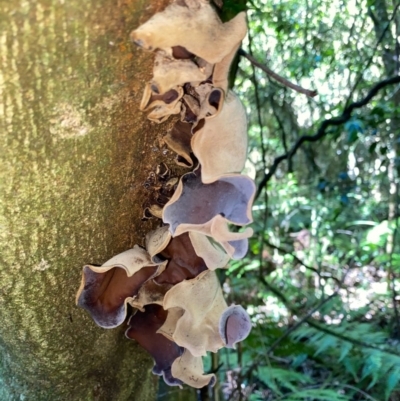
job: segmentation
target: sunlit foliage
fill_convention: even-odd
[[[225,383],[221,390],[225,400],[399,400],[400,365],[399,292],[400,257],[399,208],[400,84],[386,87],[364,107],[357,109],[345,123],[327,129],[325,135],[317,141],[303,143],[294,157],[281,163],[259,196],[254,207],[255,233],[247,260],[232,264],[224,277],[224,287],[232,302],[247,304],[255,325],[249,339],[236,351],[222,353],[209,367],[217,368]],[[235,88],[245,103],[250,117],[250,145],[248,171],[259,183],[277,156],[288,152],[301,135],[315,135],[322,121],[340,115],[348,105],[365,97],[375,84],[399,73],[398,37],[400,30],[400,12],[397,5],[388,1],[315,1],[249,0],[248,7],[250,34],[242,48],[275,72],[304,87],[318,90],[318,96],[312,99],[284,87],[245,59],[241,60]]]

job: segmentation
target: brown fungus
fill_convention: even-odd
[[[125,333],[127,338],[135,340],[147,351],[151,354],[154,360],[155,364],[153,368],[153,373],[157,375],[162,375],[166,383],[171,386],[181,385],[181,381],[171,374],[171,367],[174,361],[182,355],[183,349],[173,342],[169,340],[161,334],[157,334],[157,330],[163,325],[167,316],[167,312],[159,305],[147,305],[144,312],[139,311],[129,319],[128,323],[129,327]]]
[[[192,137],[191,128],[192,128],[191,124],[185,123],[181,121],[177,121],[171,130],[170,129],[163,138],[164,141],[171,150],[172,150],[185,161],[183,165],[185,167],[193,167],[193,161],[191,147],[191,141]],[[183,163],[177,159],[177,162],[180,166]]]
[[[189,94],[185,94],[182,99],[181,116],[181,121],[184,123],[196,124],[198,121],[198,117],[200,113],[200,106],[199,102],[197,98]]]
[[[151,261],[147,252],[136,245],[134,248],[115,256],[101,266],[86,265],[83,269],[83,275],[81,285],[77,293],[76,302],[79,306],[87,310],[95,322],[100,326],[104,328],[113,328],[121,324],[125,320],[127,311],[127,303],[136,296],[141,286],[146,282],[158,274],[165,268],[165,264],[155,264]]]
[[[185,48],[181,46],[175,46],[171,48],[172,56],[173,58],[178,59],[192,59],[192,61],[195,57],[196,56],[192,53],[191,53]]]
[[[179,46],[184,48],[189,52],[213,64],[220,62],[225,57],[240,43],[246,34],[247,30],[245,12],[240,13],[228,22],[222,23],[212,6],[205,1],[191,0],[186,2],[186,8],[176,4],[171,4],[161,12],[156,14],[145,23],[131,33],[131,40],[142,48],[151,51],[158,49],[166,51],[173,47]]]
[[[159,284],[170,284],[174,285],[183,281],[194,278],[207,269],[207,267],[203,259],[197,255],[193,247],[188,234],[184,233],[182,235],[172,238],[167,246],[159,254],[160,259],[168,261],[165,269],[159,276],[154,278],[154,281]]]
[[[202,122],[203,119],[208,119],[216,117],[219,113],[221,111],[224,100],[224,94],[223,90],[219,88],[214,88],[210,83],[204,83],[194,88],[190,87],[189,93],[185,94],[182,99],[181,118],[181,122],[192,123],[192,132],[193,134],[199,130],[203,125],[201,127],[197,126]]]
[[[171,115],[180,114],[182,118],[164,138],[166,144],[177,153],[177,163],[190,168],[198,164],[197,170],[173,181],[169,169],[162,165],[145,184],[152,192],[144,206],[144,218],[156,216],[168,224],[148,234],[146,238],[147,252],[137,247],[113,258],[100,267],[89,265],[84,267],[82,283],[77,296],[77,303],[89,311],[96,323],[103,327],[115,327],[125,320],[128,302],[136,313],[129,319],[127,337],[138,341],[155,359],[154,373],[163,376],[168,385],[180,385],[184,383],[196,388],[215,384],[215,374],[205,375],[201,357],[208,351],[215,352],[223,346],[232,347],[248,335],[251,323],[246,311],[239,306],[227,306],[217,276],[212,270],[225,267],[230,257],[237,260],[245,255],[252,228],[231,232],[229,225],[244,226],[252,221],[251,206],[255,191],[255,185],[248,177],[238,174],[243,169],[247,152],[246,118],[244,109],[237,97],[228,90],[228,76],[230,65],[247,30],[245,13],[241,13],[227,23],[222,23],[208,0],[173,0],[172,4],[131,33],[131,39],[145,49],[156,52],[152,81],[146,86],[140,107],[141,111],[149,111],[148,118],[160,124]]]

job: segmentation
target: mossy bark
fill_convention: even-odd
[[[159,162],[173,156],[160,147],[157,139],[166,128],[152,124],[138,110],[144,84],[151,76],[152,56],[132,48],[129,42],[129,32],[167,4],[166,0],[14,0],[0,2],[0,327],[0,397],[1,401],[16,400],[42,401],[129,400],[147,401],[155,399],[156,379],[150,373],[152,360],[133,342],[124,338],[124,328],[106,330],[98,328],[86,313],[75,306],[75,294],[80,282],[82,265],[86,263],[101,264],[110,257],[137,244],[143,245],[145,235],[155,223],[141,221],[143,203],[149,192],[143,184]]]

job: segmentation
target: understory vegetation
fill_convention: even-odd
[[[306,0],[302,2],[290,0],[248,0],[249,35],[243,46],[234,88],[246,106],[249,117],[249,159],[245,172],[255,179],[258,190],[253,212],[255,235],[251,238],[248,255],[244,260],[233,262],[219,275],[229,303],[245,304],[253,322],[253,329],[249,337],[234,350],[224,350],[205,359],[207,370],[217,372],[219,383],[216,387],[202,390],[193,397],[202,400],[298,401],[303,400],[352,401],[400,401],[400,225],[399,202],[400,152],[400,2],[383,0]],[[299,93],[278,82],[247,58],[256,60],[273,71],[304,88],[319,92],[315,97]],[[168,390],[176,395],[179,390]]]

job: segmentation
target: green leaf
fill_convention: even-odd
[[[341,362],[348,354],[353,347],[352,343],[345,341],[342,342],[342,343],[340,356],[338,362]]]
[[[359,378],[357,373],[359,365],[356,360],[349,358],[345,358],[343,362],[345,368],[347,372],[349,372],[353,377],[356,382],[358,382]]]
[[[391,372],[388,377],[386,381],[385,396],[385,401],[387,401],[389,398],[391,394],[398,384],[400,380],[400,367],[395,367]]]
[[[297,387],[311,382],[311,378],[308,376],[291,370],[272,367],[259,367],[257,371],[258,373],[258,377],[272,389],[275,393],[280,394],[282,393],[279,387],[285,387],[292,391],[296,391],[299,389]]]

